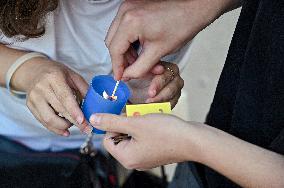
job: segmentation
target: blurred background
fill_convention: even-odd
[[[214,96],[215,91],[227,54],[240,12],[240,8],[229,13],[225,14],[199,34],[194,40],[192,47],[183,60],[187,62],[187,66],[182,72],[182,77],[185,81],[185,86],[183,90],[182,96],[173,113],[186,120],[204,122],[207,113],[209,109]],[[166,166],[166,173],[171,180],[176,165],[174,164]],[[158,168],[154,172],[159,173]]]

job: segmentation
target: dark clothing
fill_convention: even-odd
[[[211,108],[207,118],[206,123],[217,128],[225,131],[241,139],[262,147],[279,153],[284,154],[284,0],[248,0],[244,1],[242,11],[236,28],[223,71],[221,75]],[[211,169],[197,164],[199,174],[205,187],[216,188],[239,187],[223,176]]]
[[[62,152],[40,151],[35,151],[28,148],[20,143],[14,141],[0,135],[0,187],[11,188],[91,188],[118,188],[118,184],[116,170],[116,161],[111,157],[105,155],[98,151],[96,156],[92,157],[88,155],[83,155],[79,153],[79,149],[60,151]]]

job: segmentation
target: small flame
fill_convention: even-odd
[[[117,96],[113,96],[113,97],[108,95],[105,90],[103,93],[103,98],[107,100],[117,101],[115,100],[117,100]]]
[[[106,92],[105,90],[103,93],[103,98],[105,99],[109,99],[109,96]]]

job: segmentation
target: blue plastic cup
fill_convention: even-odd
[[[109,113],[113,114],[120,115],[128,100],[130,96],[131,95],[128,87],[124,82],[120,81],[120,83],[115,94],[116,97],[117,95],[117,100],[110,100],[103,98],[103,93],[105,90],[108,95],[111,95],[113,91],[116,84],[116,82],[113,78],[112,76],[106,75],[101,75],[93,78],[85,98],[82,104],[82,110],[86,119],[89,121],[91,115],[97,113]],[[99,130],[94,128],[92,133],[101,134],[105,134],[105,131]]]

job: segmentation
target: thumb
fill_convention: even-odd
[[[134,128],[135,122],[134,118],[129,118],[121,116],[110,114],[93,114],[90,118],[89,122],[90,120],[91,125],[100,130],[106,131],[109,132],[123,133],[124,134],[134,135]]]
[[[76,73],[71,73],[71,75],[72,83],[73,83],[75,88],[73,89],[77,89],[80,93],[81,96],[79,97],[84,98],[87,92],[89,86],[87,82],[85,81],[83,77],[82,77]]]
[[[165,71],[165,69],[163,65],[159,64],[156,65],[152,68],[151,73],[155,75],[160,75],[164,73]]]

